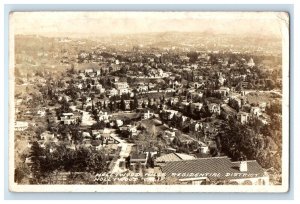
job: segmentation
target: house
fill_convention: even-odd
[[[111,96],[109,97],[113,96],[118,95],[119,92],[117,92],[119,91],[114,88],[111,88],[113,89],[106,91],[108,92],[108,96]]]
[[[193,88],[197,89],[203,86],[203,83],[195,82],[193,83],[192,84],[191,82],[190,87]]]
[[[92,136],[91,136],[89,132],[84,132],[83,131],[82,136],[84,139],[85,140],[90,140]]]
[[[224,84],[226,80],[227,79],[222,76],[221,75],[218,79],[218,81],[220,85],[224,85]]]
[[[146,148],[143,152],[147,154],[150,154],[151,156],[152,157],[156,155],[157,155],[158,152],[157,151],[155,148],[149,147],[150,148]]]
[[[108,121],[111,117],[113,115],[111,115],[106,112],[104,112],[100,111],[99,114],[99,121]]]
[[[110,81],[114,83],[118,82],[119,81],[119,77],[115,76],[111,76],[113,77],[110,77]]]
[[[218,115],[222,114],[221,113],[221,109],[220,104],[213,103],[209,103],[211,104],[208,104],[208,108],[211,114],[212,113],[216,113]]]
[[[203,128],[203,124],[200,122],[191,122],[189,126],[189,129],[192,131],[198,132],[199,131]]]
[[[242,105],[242,97],[241,99],[240,95],[232,95],[229,99],[229,101],[231,104],[236,104],[240,109]],[[232,105],[230,106],[234,107]]]
[[[115,121],[116,126],[119,127],[123,125],[123,121],[118,119]]]
[[[143,84],[139,84],[138,88],[137,86],[137,91],[140,92],[147,92],[148,90],[148,86]]]
[[[258,116],[262,115],[262,113],[260,107],[251,107],[250,113],[255,116],[260,117]]]
[[[170,110],[164,110],[164,112],[169,113],[168,119],[170,120],[171,119],[176,115],[178,114],[178,111],[169,109]]]
[[[88,126],[93,124],[97,122],[92,118],[90,113],[85,111],[83,111],[81,112],[82,116],[81,119],[82,121],[82,125],[88,125]]]
[[[159,166],[162,166],[166,164],[164,163],[175,161],[187,160],[191,160],[195,159],[195,157],[187,154],[175,153],[168,153],[170,154],[166,154],[156,158],[155,160],[155,164]]]
[[[55,138],[54,134],[49,131],[47,131],[43,132],[40,136],[41,140],[53,140]]]
[[[195,97],[203,98],[203,92],[193,92],[195,93],[191,93],[192,98],[197,98]]]
[[[210,149],[208,145],[203,142],[199,141],[198,142],[200,145],[200,149],[201,153],[208,154],[209,154]]]
[[[15,104],[16,102],[16,106],[18,106],[22,104],[23,99],[21,98],[18,99],[17,98]]]
[[[250,117],[249,113],[241,111],[237,114],[237,117],[238,121],[239,121],[243,124],[247,123]]]
[[[270,124],[271,122],[270,116],[265,113],[261,114],[258,118],[263,124]]]
[[[127,88],[119,88],[118,91],[119,95],[121,95],[129,93],[131,91]]]
[[[154,89],[156,85],[152,83],[148,83],[148,88],[150,89]]]
[[[227,87],[220,87],[219,89],[214,92],[220,93],[222,96],[226,96],[230,93],[230,89]]]
[[[95,138],[99,140],[101,137],[100,130],[92,130],[92,134]]]
[[[94,70],[92,69],[85,69],[84,72],[85,74],[89,74],[94,72]]]
[[[196,110],[200,111],[203,106],[203,103],[191,103],[191,108],[192,110]]]
[[[171,147],[168,147],[164,149],[164,152],[167,153],[175,153],[176,151],[176,149]]]
[[[62,123],[63,121],[63,124],[68,125],[75,123],[75,118],[73,113],[62,113],[61,120]]]
[[[136,152],[132,152],[134,153],[131,153],[130,158],[130,162],[131,166],[133,164],[140,163],[140,164],[145,166],[147,162],[147,157],[148,157],[147,153],[140,153],[140,154]]]
[[[237,114],[236,110],[232,108],[226,104],[223,104],[221,107],[221,114],[224,118],[228,120],[230,118],[235,118],[236,114]]]
[[[147,110],[147,111],[143,113],[142,118],[143,119],[149,119],[154,116],[154,113],[150,112],[150,110]]]
[[[22,121],[16,121],[14,125],[15,132],[16,131],[23,131],[27,129],[28,127],[28,122]]]
[[[40,117],[44,117],[46,115],[46,111],[45,108],[43,108],[39,110],[38,109],[37,113],[39,116]]]
[[[253,66],[254,68],[255,64],[253,58],[250,58],[250,59],[247,64],[248,66],[252,68]]]
[[[215,184],[226,183],[230,184],[247,185],[269,185],[269,177],[265,171],[255,160],[247,161],[233,162],[227,157],[211,157],[209,158],[205,158],[190,160],[184,160],[167,162],[164,166],[161,167],[162,172],[166,174],[166,179],[174,179],[180,184],[204,185],[210,183]]]
[[[137,127],[133,125],[127,125],[119,128],[121,129],[119,130],[125,130],[129,131],[132,135],[136,135],[138,131],[137,132]]]
[[[174,138],[176,133],[174,132],[176,131],[171,130],[167,130],[163,133],[165,133],[164,136],[168,138]]]
[[[103,88],[101,84],[96,84],[94,87],[98,90],[99,90],[100,93],[104,93],[105,92],[105,88]]]
[[[259,107],[262,111],[266,111],[265,110],[267,106],[267,103],[265,102],[261,102],[259,103]]]
[[[115,88],[119,90],[120,89],[128,89],[129,87],[128,83],[126,82],[117,82],[115,83],[114,84]]]

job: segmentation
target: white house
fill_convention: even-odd
[[[221,87],[217,90],[216,91],[216,92],[222,94],[220,95],[225,96],[229,94],[230,93],[230,89],[227,87]]]
[[[118,89],[128,89],[129,87],[128,83],[126,82],[116,82],[118,83],[114,83],[115,88]]]
[[[61,122],[62,122],[67,125],[69,125],[75,122],[75,118],[73,113],[63,113],[61,117]]]
[[[249,119],[250,118],[249,113],[240,111],[237,115],[238,120],[243,124],[247,123]]]
[[[250,113],[253,115],[258,116],[262,115],[261,109],[258,107],[251,107]]]
[[[111,115],[106,112],[101,112],[103,111],[99,112],[99,121],[106,121],[110,119],[112,115]]]
[[[150,110],[147,110],[147,112],[144,112],[143,115],[143,119],[148,119],[152,117],[153,117],[154,113],[151,113]]]
[[[176,137],[175,136],[175,131],[170,130],[166,130],[165,133],[165,137],[172,138]]]
[[[114,88],[110,90],[109,89],[108,94],[109,96],[113,96],[118,95],[118,90],[117,90]]]
[[[221,114],[221,109],[220,104],[213,103],[209,103],[211,104],[208,104],[209,111],[212,113],[215,113],[219,115]]]

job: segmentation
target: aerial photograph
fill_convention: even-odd
[[[10,51],[12,58],[11,68],[13,80],[10,122],[12,126],[10,133],[13,167],[10,171],[16,186],[29,185],[101,185],[159,185],[198,185],[281,186],[283,181],[283,140],[289,135],[284,135],[282,130],[283,72],[282,13],[266,12],[13,12],[10,16]]]

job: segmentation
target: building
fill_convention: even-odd
[[[16,131],[23,131],[27,129],[28,127],[28,122],[22,121],[16,121],[14,125],[15,132]]]
[[[258,116],[262,115],[261,109],[258,107],[251,107],[250,113],[255,116],[256,116],[260,117]]]
[[[130,159],[130,165],[131,165],[139,163],[144,166],[146,165],[147,161],[147,157],[148,157],[147,153],[143,153],[139,154],[136,152],[132,153],[131,152]]]
[[[40,117],[44,117],[46,115],[46,111],[45,108],[43,108],[37,111],[37,115]]]
[[[250,58],[250,59],[247,64],[249,67],[254,67],[255,65],[253,58]]]
[[[111,117],[113,115],[110,115],[106,112],[101,112],[103,111],[99,112],[99,121],[108,121]]]
[[[143,119],[149,119],[154,116],[154,113],[151,113],[150,110],[147,110],[147,112],[144,112],[142,116]]]
[[[126,82],[116,82],[118,83],[114,83],[115,88],[119,90],[120,89],[128,89],[129,87],[128,83]]]
[[[227,87],[221,87],[217,90],[216,91],[216,92],[221,94],[222,96],[226,96],[230,93],[230,89]]]
[[[93,73],[95,71],[92,69],[85,69],[84,73],[87,74]]]
[[[108,91],[108,95],[111,96],[119,95],[118,94],[118,90],[117,90],[114,88],[112,88],[112,89]]]
[[[203,105],[203,103],[191,103],[191,108],[192,110],[196,110],[200,111]]]
[[[225,184],[254,185],[269,185],[269,177],[263,168],[254,160],[249,161],[233,162],[227,157],[212,157],[208,158],[205,158],[189,160],[174,161],[168,162],[163,166],[161,168],[162,172],[166,174],[166,179],[175,179],[180,184],[191,184],[195,185],[212,184],[217,184],[221,183]]]
[[[164,136],[168,138],[174,138],[176,134],[176,132],[172,130],[165,130],[164,134],[165,132]]]
[[[168,118],[169,120],[173,118],[174,116],[178,114],[178,111],[174,110],[165,110],[163,111],[169,114]]]
[[[208,104],[208,108],[211,114],[212,113],[216,113],[218,115],[222,114],[221,113],[221,109],[220,104],[213,103],[209,103],[211,104]]]
[[[137,91],[140,92],[147,92],[148,90],[148,86],[143,84],[141,84],[137,87]]]
[[[40,135],[40,138],[43,140],[53,140],[55,138],[54,134],[49,131],[46,131],[44,132]]]
[[[99,90],[100,93],[104,93],[105,92],[105,88],[103,88],[101,84],[96,84],[94,87],[98,90]]]
[[[168,162],[176,161],[189,160],[194,160],[195,158],[196,157],[187,154],[175,153],[168,153],[170,154],[166,154],[156,158],[155,160],[155,164],[158,166],[162,166],[166,164]]]
[[[63,124],[68,125],[69,125],[75,122],[75,118],[73,113],[63,113],[61,117],[61,122],[63,122]]]
[[[118,89],[119,96],[120,95],[126,94],[130,92],[128,88],[122,88]]]
[[[250,118],[249,113],[240,111],[237,115],[237,117],[238,121],[242,123],[243,124],[247,123],[249,119]]]
[[[221,107],[221,114],[225,119],[234,118],[235,118],[237,113],[235,109],[232,108],[226,104],[223,104]]]

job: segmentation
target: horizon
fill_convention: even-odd
[[[259,37],[281,38],[281,27],[284,22],[285,13],[275,12],[248,12],[244,13],[238,12],[13,12],[10,17],[13,24],[12,30],[15,35],[36,35],[48,37],[93,38],[97,38],[120,35],[128,35],[156,33],[199,33],[217,35],[235,35]]]

